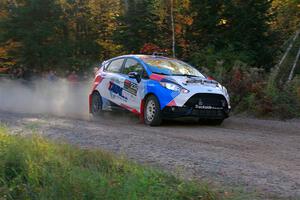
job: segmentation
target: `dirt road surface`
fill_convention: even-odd
[[[16,133],[28,133],[35,131],[51,139],[62,140],[82,147],[99,148],[122,155],[141,163],[149,164],[188,178],[194,178],[225,186],[240,186],[248,191],[254,191],[261,195],[261,199],[300,199],[300,121],[296,120],[287,122],[267,120],[261,120],[238,117],[232,117],[226,120],[222,126],[216,127],[201,125],[195,122],[180,121],[166,122],[160,127],[149,127],[139,122],[138,118],[129,114],[107,114],[103,117],[98,119],[77,119],[57,117],[34,114],[0,112],[0,122],[6,124]]]

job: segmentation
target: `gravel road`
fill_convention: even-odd
[[[92,119],[77,119],[31,114],[0,112],[0,122],[6,124],[11,127],[14,133],[36,131],[52,139],[62,140],[83,147],[104,149],[118,154],[125,155],[130,158],[141,163],[146,163],[172,172],[185,178],[194,178],[207,181],[222,186],[240,186],[248,191],[256,191],[262,199],[300,199],[300,121],[296,120],[287,122],[267,120],[262,120],[239,117],[232,117],[226,120],[222,126],[216,127],[200,125],[195,122],[181,121],[166,122],[160,127],[149,127],[141,124],[137,118],[130,114],[107,114],[103,117],[96,120]]]

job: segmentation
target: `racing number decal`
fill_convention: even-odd
[[[124,88],[123,88],[114,82],[112,81],[109,82],[108,90],[116,95],[117,95],[123,99],[125,100],[129,99],[123,94],[123,90],[135,96],[137,95],[138,85],[135,83],[128,80],[125,80],[124,84]]]
[[[135,83],[128,80],[125,80],[124,85],[124,90],[133,95],[136,96],[138,88],[138,85]]]

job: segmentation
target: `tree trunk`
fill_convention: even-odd
[[[171,20],[172,36],[172,53],[173,57],[176,57],[175,47],[176,43],[175,38],[175,31],[174,16],[174,4],[173,0],[171,0]]]
[[[297,65],[297,61],[299,60],[300,52],[300,47],[297,54],[297,55],[294,62],[290,73],[288,78],[288,82],[290,82],[292,79],[293,78],[295,69]]]
[[[290,44],[286,50],[278,65],[279,68],[283,62],[291,49],[292,48],[294,43],[296,40],[298,36],[300,31],[298,30],[295,35]]]

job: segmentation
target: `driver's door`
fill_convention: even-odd
[[[141,63],[137,60],[132,58],[126,58],[124,66],[122,72],[125,78],[123,90],[124,90],[124,95],[126,95],[129,101],[125,102],[126,107],[137,110],[139,113],[140,111],[140,106],[142,98],[144,91],[144,84],[143,75],[145,72],[144,68]],[[135,78],[131,78],[128,74],[131,72],[135,72],[139,73],[141,77],[139,81]]]

